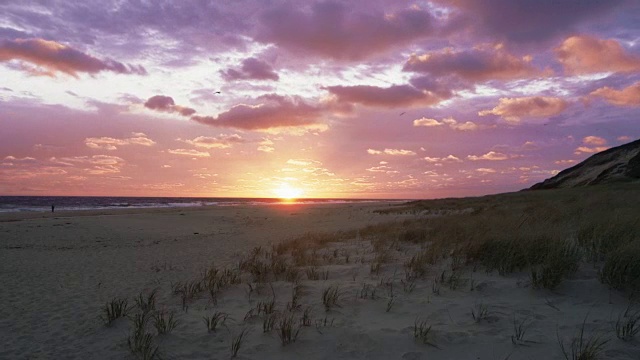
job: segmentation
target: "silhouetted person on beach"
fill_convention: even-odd
[[[51,208],[51,212],[53,213],[55,208],[55,205],[52,204]]]

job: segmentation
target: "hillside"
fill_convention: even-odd
[[[530,188],[532,190],[578,187],[591,185],[622,182],[637,181],[640,179],[640,139],[635,141],[609,149],[605,151],[595,154],[582,162],[570,168],[563,170],[555,176],[534,185]]]

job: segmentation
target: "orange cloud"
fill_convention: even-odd
[[[35,38],[33,39],[26,39],[4,40],[0,42],[0,62],[15,60],[22,61],[36,66],[42,69],[34,69],[23,66],[24,69],[34,74],[53,76],[57,72],[61,72],[76,77],[79,72],[94,74],[103,71],[108,71],[125,74],[132,74],[146,75],[146,71],[142,66],[128,65],[109,59],[101,60],[72,48],[57,42]]]
[[[590,92],[590,96],[599,97],[603,98],[606,101],[614,105],[625,106],[640,106],[640,81],[634,84],[620,90],[616,90],[608,87],[603,87],[596,90],[591,93]]]
[[[513,123],[519,123],[521,118],[526,117],[548,117],[557,115],[566,109],[568,103],[560,98],[535,96],[537,97],[507,98],[500,98],[499,105],[490,110],[484,110],[477,113],[481,116],[492,115],[496,115],[500,116],[507,121]]]
[[[448,49],[438,53],[432,53],[421,55],[411,55],[402,70],[430,74],[434,76],[445,76],[454,74],[463,79],[475,82],[480,82],[492,80],[508,80],[534,77],[543,75],[547,73],[539,70],[531,65],[532,56],[526,56],[519,58],[508,53],[502,46],[485,46],[463,51],[455,51]]]
[[[564,66],[565,72],[575,75],[602,72],[629,72],[640,71],[640,57],[629,54],[618,42],[612,39],[604,40],[589,36],[584,35],[568,37],[555,51],[559,62]]]

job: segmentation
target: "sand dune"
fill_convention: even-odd
[[[594,268],[586,264],[556,291],[532,289],[527,272],[501,276],[474,266],[455,264],[451,258],[436,263],[422,277],[408,278],[404,266],[423,245],[369,236],[356,231],[337,236],[335,241],[321,241],[304,233],[334,233],[395,220],[416,219],[428,214],[381,214],[372,211],[391,207],[385,203],[362,204],[294,205],[132,211],[103,213],[65,213],[20,219],[15,215],[0,217],[1,251],[0,335],[3,340],[0,359],[133,359],[126,342],[131,332],[131,321],[123,317],[107,327],[100,318],[103,305],[114,297],[127,298],[131,306],[136,295],[158,289],[156,309],[174,313],[179,324],[170,334],[153,336],[163,359],[229,359],[232,339],[245,328],[249,331],[236,357],[246,359],[563,359],[558,337],[567,344],[584,321],[587,334],[602,333],[609,339],[601,359],[640,359],[637,341],[625,342],[616,338],[613,330],[617,317],[629,306],[629,299],[596,281]],[[270,245],[299,237],[300,241],[294,246],[310,252],[294,261],[304,261],[304,265],[287,267],[297,274],[298,282],[283,277],[256,281],[255,274],[243,272],[241,283],[219,289],[215,304],[205,290],[196,294],[183,306],[180,296],[171,292],[176,283],[202,278],[203,272],[214,264],[219,269],[236,269],[241,261],[247,266],[261,261],[268,263],[277,249]],[[264,320],[270,316],[257,305],[274,301],[277,320],[292,314],[299,332],[296,341],[282,347],[277,328],[263,333]],[[203,319],[218,311],[229,315],[214,333],[207,331]],[[339,294],[338,302],[328,310],[322,301],[323,290],[336,286]],[[416,320],[432,328],[423,341],[414,336]],[[522,339],[514,340],[514,320],[528,329]],[[299,305],[290,310],[294,285],[299,284]],[[309,279],[308,269],[317,269],[319,280]],[[299,322],[306,310],[309,317],[305,325]]]

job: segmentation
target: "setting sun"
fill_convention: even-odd
[[[301,189],[293,187],[288,184],[282,184],[279,188],[275,189],[274,192],[277,196],[278,197],[282,199],[294,199],[300,197],[300,196],[303,192]]]

